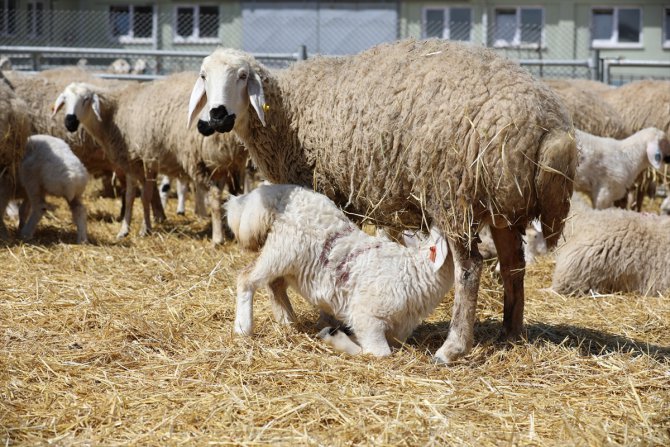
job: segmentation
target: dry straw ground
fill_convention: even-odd
[[[449,368],[432,364],[430,357],[447,335],[451,295],[417,331],[409,344],[388,359],[338,356],[314,338],[316,313],[296,298],[299,324],[283,328],[272,321],[269,305],[261,293],[256,302],[257,329],[254,338],[244,339],[231,336],[236,272],[252,258],[231,243],[212,251],[205,222],[168,212],[170,223],[159,225],[155,234],[143,240],[135,236],[120,243],[114,241],[116,205],[108,199],[89,199],[91,246],[74,246],[75,231],[63,203],[42,221],[33,244],[11,242],[0,246],[0,442],[9,445],[362,445],[670,445],[670,297],[629,296],[564,297],[541,290],[551,284],[552,260],[545,257],[527,273],[527,340],[512,346],[495,341],[501,324],[501,287],[489,272],[481,288],[475,349],[466,359]]]

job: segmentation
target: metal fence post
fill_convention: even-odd
[[[297,56],[297,60],[306,60],[307,58],[307,50],[306,45],[303,44],[299,46]]]
[[[600,50],[596,48],[593,52],[592,67],[591,79],[593,80],[597,80],[602,81],[601,75],[600,64]]]

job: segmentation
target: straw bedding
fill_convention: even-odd
[[[256,301],[257,334],[250,340],[231,336],[236,274],[253,256],[239,251],[234,242],[211,250],[204,221],[173,215],[151,237],[114,242],[116,205],[111,200],[88,197],[90,246],[74,246],[75,232],[64,202],[41,222],[33,246],[12,241],[2,246],[0,285],[0,443],[12,445],[120,445],[232,444],[237,445],[567,445],[669,445],[670,433],[670,298],[629,295],[568,298],[541,290],[551,284],[552,260],[543,258],[527,272],[527,341],[512,345],[499,343],[502,289],[491,273],[483,276],[473,352],[450,368],[431,364],[430,357],[447,335],[452,296],[417,330],[407,346],[386,359],[337,355],[314,338],[317,313],[295,298],[298,325],[284,328],[272,322],[270,306],[261,292]]]

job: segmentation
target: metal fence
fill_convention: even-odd
[[[526,23],[503,15],[487,24],[474,21],[469,8],[449,8],[448,14],[440,9],[427,9],[420,21],[410,24],[399,17],[395,2],[370,3],[354,8],[348,4],[333,3],[329,8],[317,9],[317,2],[284,3],[258,2],[242,2],[241,11],[228,11],[225,7],[189,5],[171,7],[170,11],[157,11],[151,6],[108,6],[106,10],[90,11],[66,11],[35,9],[19,10],[0,10],[0,56],[9,57],[13,66],[19,69],[36,70],[65,65],[80,65],[95,70],[130,75],[139,78],[198,68],[202,57],[219,45],[242,49],[256,54],[268,65],[279,67],[312,54],[352,54],[379,43],[409,36],[443,38],[487,46],[508,57],[517,60],[537,77],[603,78],[601,70],[607,66],[607,79],[611,81],[610,66],[598,61],[598,55],[590,49],[589,37],[568,27],[548,26],[532,15],[525,17]],[[627,72],[617,65],[617,76],[646,77],[646,72]]]

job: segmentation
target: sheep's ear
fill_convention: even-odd
[[[659,146],[658,141],[651,141],[647,146],[647,152],[648,160],[652,167],[656,169],[660,169],[661,167],[662,154]]]
[[[101,117],[100,108],[100,100],[98,94],[94,93],[92,99],[92,109],[98,121],[102,121]]]
[[[56,100],[54,104],[52,113],[51,117],[53,118],[56,114],[62,107],[63,106],[65,101],[65,97],[63,93],[61,93]]]
[[[207,99],[205,87],[205,82],[202,77],[198,77],[193,88],[190,98],[189,103],[187,125],[189,129],[194,120],[200,113],[204,107],[206,103]]]
[[[532,219],[531,225],[534,230],[539,233],[542,233],[542,226],[540,221],[536,219],[534,219],[533,221]]]
[[[263,126],[267,125],[266,124],[264,113],[267,106],[265,102],[264,93],[262,85],[262,81],[260,77],[257,73],[253,72],[249,78],[247,85],[248,93],[251,104],[256,112]]]
[[[418,246],[419,241],[416,233],[406,230],[402,232],[402,236],[404,245],[408,248],[417,248]]]
[[[429,257],[432,262],[432,267],[434,272],[437,272],[442,266],[446,260],[449,252],[447,243],[445,239],[438,230],[433,227],[430,231],[431,241],[433,241],[434,245],[431,245]]]

